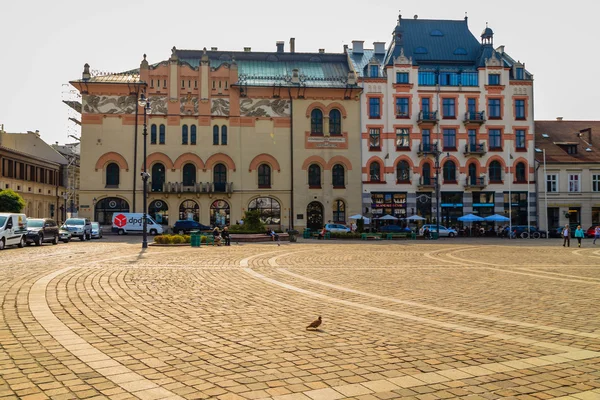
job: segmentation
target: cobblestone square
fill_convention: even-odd
[[[583,248],[563,248],[557,240],[462,240],[380,242],[306,241],[290,244],[235,244],[230,247],[151,247],[142,253],[138,238],[108,238],[99,241],[5,250],[0,253],[0,399],[72,399],[81,398],[140,399],[388,399],[395,398],[418,399],[600,399],[600,247],[585,241]],[[316,332],[304,328],[320,314],[324,321]]]

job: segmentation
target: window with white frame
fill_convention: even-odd
[[[568,191],[571,192],[580,192],[580,174],[568,174]]]
[[[547,192],[554,193],[558,192],[558,174],[547,174],[546,177],[546,188]]]
[[[600,174],[592,174],[592,192],[600,192]]]

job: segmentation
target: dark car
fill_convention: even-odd
[[[187,234],[194,230],[205,231],[211,231],[211,228],[198,222],[191,220],[179,220],[174,223],[173,230],[174,232],[180,234]]]
[[[54,220],[45,218],[27,218],[27,230],[26,241],[28,245],[34,243],[39,246],[45,242],[49,242],[55,245],[59,243],[59,228]]]
[[[529,238],[527,237],[536,238],[546,238],[548,233],[546,231],[540,230],[534,226],[520,225],[512,225],[512,231],[515,232],[517,238]],[[503,234],[506,235],[509,228],[505,227]]]
[[[381,226],[379,229],[380,232],[387,233],[407,233],[411,232],[411,229],[407,227],[402,227],[398,225],[384,225],[386,226]]]

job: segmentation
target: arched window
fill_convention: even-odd
[[[258,168],[258,187],[261,188],[270,188],[271,186],[271,168],[269,165],[265,164],[261,164]]]
[[[456,167],[454,162],[450,160],[447,160],[443,167],[443,178],[445,182],[456,182]]]
[[[345,211],[345,204],[343,200],[335,200],[333,203],[333,222],[340,223],[344,223],[346,222]]]
[[[345,171],[344,166],[340,164],[337,164],[333,166],[332,171],[332,183],[334,188],[344,188],[345,186]]]
[[[214,188],[215,192],[226,192],[227,174],[227,167],[223,164],[219,163],[214,166],[213,173],[213,178]]]
[[[330,135],[341,135],[341,113],[340,111],[336,109],[332,109],[329,114],[329,131]]]
[[[165,201],[161,200],[155,200],[150,203],[148,209],[148,213],[150,217],[154,219],[158,223],[164,225],[168,225],[169,218],[168,214],[168,205]]]
[[[489,178],[490,182],[501,183],[502,181],[502,169],[501,164],[497,161],[492,161],[489,166],[488,171]]]
[[[279,202],[275,199],[268,197],[262,197],[251,200],[248,206],[248,211],[253,211],[258,210],[260,213],[260,218],[263,223],[268,225],[279,224],[281,223],[281,207]]]
[[[228,202],[224,200],[214,200],[210,207],[210,221],[211,225],[223,227],[224,226],[230,225],[230,206]]]
[[[165,144],[165,131],[166,129],[164,124],[161,124],[159,130],[159,144]]]
[[[151,127],[151,144],[157,144],[157,128],[156,124],[152,124]]]
[[[185,200],[180,204],[179,211],[179,220],[193,220],[199,222],[199,207],[198,203],[193,200]]]
[[[410,183],[410,167],[407,161],[402,160],[398,163],[396,168],[397,178],[397,183]]]
[[[216,125],[214,125],[213,128],[213,145],[218,145],[219,143],[219,127]]]
[[[119,173],[120,175],[120,169],[117,163],[109,163],[106,167],[106,187],[118,187],[119,185],[120,178]]]
[[[370,164],[369,169],[370,181],[373,182],[380,182],[381,180],[380,169],[380,165],[379,163],[374,161]]]
[[[221,144],[223,145],[227,145],[228,141],[227,132],[227,126],[225,125],[224,124],[221,128]]]
[[[313,164],[309,166],[308,173],[309,187],[312,188],[320,188],[321,186],[321,170],[320,166],[316,164]]]
[[[196,125],[191,125],[190,131],[191,129],[190,136],[190,144],[192,145],[196,145],[197,143],[197,129]]]
[[[164,165],[160,163],[157,163],[152,166],[152,172],[151,179],[152,183],[151,192],[163,192],[163,187],[165,180],[165,169]]]
[[[319,109],[314,109],[311,113],[311,134],[314,135],[322,135],[323,133],[323,114],[321,110]]]
[[[526,170],[525,165],[523,162],[519,162],[516,166],[516,181],[519,182],[526,182]]]
[[[183,125],[182,128],[182,143],[183,145],[187,145],[188,143],[188,127],[187,125]]]
[[[429,163],[425,163],[424,165],[423,163],[422,174],[422,184],[425,185],[431,185],[432,183],[431,166]]]
[[[183,170],[183,185],[186,186],[192,186],[195,184],[196,180],[196,167],[193,163],[188,163],[184,165]]]

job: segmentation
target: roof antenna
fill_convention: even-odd
[[[465,11],[465,17],[464,18],[466,22],[468,19],[467,11]]]

